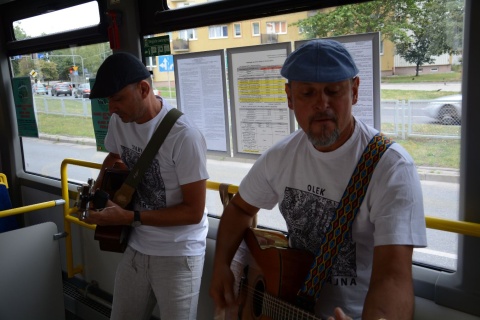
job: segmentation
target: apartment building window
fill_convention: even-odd
[[[240,23],[234,23],[233,26],[234,33],[234,37],[240,37],[242,36],[241,25]]]
[[[286,21],[271,21],[266,23],[267,33],[268,34],[286,34],[287,32],[287,25]]]
[[[258,22],[252,22],[252,36],[260,36],[260,23]]]
[[[186,29],[188,30],[183,30],[179,31],[179,38],[185,40],[196,40],[197,38],[196,33],[196,29]]]
[[[227,38],[228,36],[228,29],[227,25],[218,25],[214,26],[209,26],[209,37],[210,39]]]

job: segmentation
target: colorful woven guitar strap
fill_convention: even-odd
[[[320,246],[316,253],[316,257],[302,287],[298,293],[300,303],[306,305],[308,301],[313,303],[317,300],[323,284],[330,274],[334,259],[343,242],[348,236],[351,226],[363,200],[365,195],[375,167],[383,154],[394,142],[379,133],[374,136],[365,149],[355,169],[344,193],[330,225],[327,230]],[[311,309],[311,306],[304,308]]]

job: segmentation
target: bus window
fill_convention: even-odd
[[[105,152],[97,151],[94,126],[92,119],[92,106],[87,94],[78,90],[89,86],[90,79],[95,78],[96,71],[106,57],[113,54],[108,43],[100,43],[95,45],[82,46],[10,57],[11,69],[14,77],[31,77],[33,101],[37,124],[39,138],[31,137],[23,137],[22,142],[24,157],[24,167],[26,172],[57,178],[60,178],[60,165],[64,158],[71,158],[95,162],[101,162],[105,156]],[[98,171],[84,168],[76,168],[74,172],[68,174],[72,181],[84,181],[90,177],[96,178]],[[40,94],[34,90],[40,86],[46,89],[44,94]]]
[[[226,92],[228,112],[224,114],[227,132],[235,132],[231,127],[236,110],[230,95],[234,79],[228,68],[232,64],[227,51],[235,49],[247,51],[254,47],[294,46],[294,42],[313,38],[350,36],[356,34],[379,33],[382,51],[378,61],[379,73],[371,77],[380,77],[378,93],[366,87],[364,94],[379,94],[380,100],[377,111],[367,110],[367,114],[375,114],[381,131],[406,148],[415,160],[422,181],[425,215],[455,220],[459,219],[460,118],[462,61],[463,1],[451,0],[446,2],[448,10],[429,2],[431,6],[420,7],[421,0],[410,13],[407,7],[392,7],[396,1],[388,1],[384,11],[374,16],[370,15],[377,1],[313,11],[305,11],[265,17],[253,16],[251,20],[221,22],[210,25],[189,25],[185,28],[146,35],[151,38],[165,35],[169,36],[171,54],[145,57],[153,76],[154,90],[172,105],[177,106],[182,91],[177,85],[175,62],[190,55],[217,51],[224,59],[224,69],[219,72],[227,81],[210,88],[210,92]],[[49,52],[34,53],[10,58],[13,77],[30,76],[32,84],[43,83],[50,94],[34,96],[40,139],[23,137],[24,167],[27,172],[58,178],[61,161],[67,157],[101,163],[106,153],[96,151],[90,100],[67,95],[51,96],[52,85],[61,82],[69,82],[74,88],[92,78],[103,59],[111,53],[108,43],[98,43],[92,45],[66,48]],[[456,270],[458,235],[428,229],[428,248],[415,250],[414,257],[415,262],[447,270]],[[234,151],[220,157],[208,156],[210,180],[238,185],[256,159]],[[286,227],[280,212],[277,208],[259,215],[258,225],[284,231]],[[401,14],[420,25],[423,17],[431,17],[434,33],[429,27],[415,28],[412,24],[407,32],[395,33],[398,16],[392,17],[392,13]],[[435,34],[435,47],[430,47],[428,59],[414,56],[418,50],[414,44],[426,36]],[[222,209],[217,192],[208,191],[207,208],[211,216],[221,216]],[[74,180],[84,181],[89,177],[96,177],[98,173],[89,171],[68,174]],[[339,17],[347,13],[358,18],[358,23],[345,24]],[[33,35],[23,22],[17,26],[28,36]],[[238,37],[234,31],[240,24],[242,36]],[[265,99],[264,95],[258,92],[254,99]],[[283,92],[278,92],[278,100],[284,99]],[[369,79],[365,77],[360,82],[365,85]],[[228,136],[228,140],[234,140],[235,136]],[[200,109],[204,102],[197,102]],[[422,13],[412,17],[413,12]],[[34,69],[36,76],[29,74]],[[176,5],[184,2],[170,2]],[[48,157],[44,156],[48,149]]]
[[[176,72],[166,65],[181,55],[242,47],[248,51],[248,46],[267,45],[322,37],[341,36],[363,33],[367,30],[381,33],[378,50],[381,79],[380,90],[380,129],[409,151],[416,163],[422,184],[426,216],[459,220],[459,190],[461,91],[462,57],[463,1],[447,1],[447,10],[433,3],[423,8],[422,15],[412,17],[421,28],[411,26],[408,38],[405,34],[392,33],[396,22],[389,14],[395,10],[400,14],[408,14],[408,7],[395,7],[393,2],[388,2],[385,9],[373,19],[363,12],[371,12],[378,2],[350,5],[316,11],[307,11],[268,17],[211,25],[199,26],[188,30],[169,30],[173,58],[170,60],[158,55],[157,67],[152,69],[156,86],[163,96],[176,103],[180,92],[175,88]],[[415,262],[447,270],[456,270],[458,235],[428,229],[429,248],[415,250],[414,257]],[[210,170],[211,180],[238,184],[251,166],[254,160],[232,158],[231,161],[209,159],[210,167],[223,166],[228,176],[217,174],[216,170]],[[276,207],[270,212],[260,213],[258,223],[262,226],[285,231],[286,227],[279,211]],[[430,45],[431,54],[427,58],[413,55],[419,49],[414,46],[415,40],[424,40],[425,35],[422,31],[433,32],[437,33],[436,42]],[[221,215],[222,208],[216,192],[210,191],[207,206],[211,215]],[[346,24],[344,19],[337,19],[347,12],[360,17],[355,23]],[[429,16],[436,26],[432,30],[422,26],[424,16]],[[239,25],[243,26],[242,37],[236,37],[234,32],[226,32]],[[234,112],[231,96],[229,95],[230,112]],[[435,113],[431,110],[440,105],[442,111]],[[229,86],[233,78],[229,75],[225,86]],[[172,2],[171,7],[178,7],[177,2]],[[214,31],[221,36],[212,37]],[[227,58],[226,65],[233,63]],[[190,38],[184,34],[195,34]],[[228,90],[219,86],[217,90]],[[419,8],[420,1],[414,5]],[[370,80],[364,78],[363,84]]]
[[[16,21],[13,23],[16,40],[20,40],[53,34],[98,25],[100,22],[99,10],[97,1],[93,1],[86,3],[33,17]]]

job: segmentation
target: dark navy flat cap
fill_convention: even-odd
[[[285,61],[281,71],[281,75],[290,81],[315,82],[337,82],[353,78],[358,75],[359,72],[353,59],[347,49],[341,43],[334,40],[324,39],[316,39],[308,42],[302,45],[289,55]]]
[[[151,75],[142,62],[135,55],[125,52],[118,52],[106,58],[98,70],[95,81],[90,94],[90,99],[101,98],[105,98],[111,96],[130,84],[138,82],[151,76]]]

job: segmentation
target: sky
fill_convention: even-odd
[[[26,19],[20,21],[20,26],[28,36],[38,36],[43,33],[50,34],[62,31],[75,29],[98,24],[100,20],[98,6],[96,0],[88,3],[57,11]],[[15,22],[14,26],[18,24]]]

